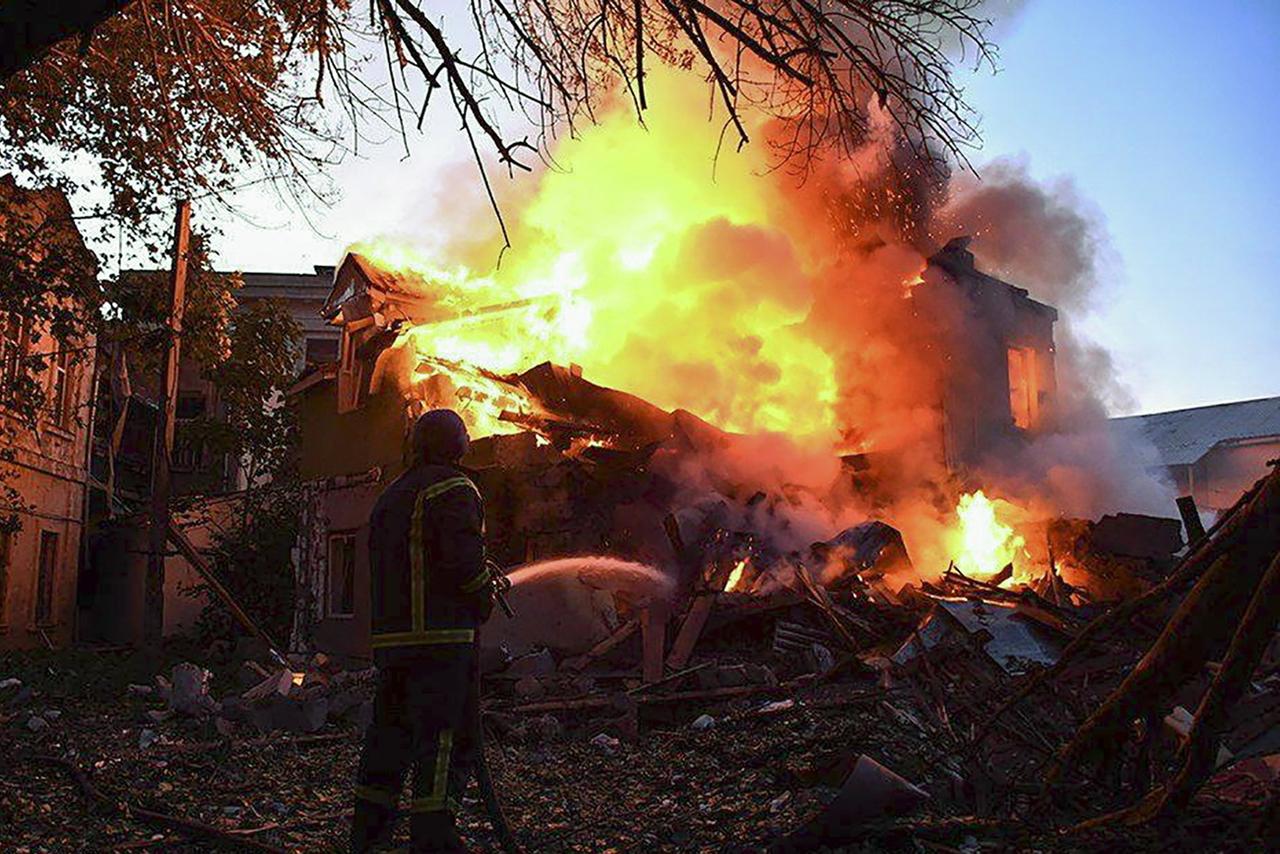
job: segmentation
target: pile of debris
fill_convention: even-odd
[[[1280,815],[1280,472],[1272,472],[1171,566],[1162,566],[1165,541],[1143,557],[1139,545],[1111,545],[1108,559],[1144,560],[1152,575],[1145,592],[1111,603],[1099,602],[1058,575],[1010,590],[1005,577],[983,582],[950,567],[938,580],[894,590],[885,581],[910,561],[896,531],[880,521],[859,525],[799,553],[778,554],[749,532],[724,526],[714,508],[673,518],[665,528],[673,555],[695,568],[678,592],[642,596],[643,572],[624,596],[596,586],[594,573],[624,576],[634,564],[581,562],[543,573],[600,606],[579,634],[564,631],[564,589],[544,591],[552,605],[525,602],[540,619],[509,623],[548,623],[545,634],[503,635],[504,616],[495,616],[483,654],[484,715],[494,750],[552,763],[555,756],[633,761],[660,737],[710,738],[790,721],[806,729],[855,715],[861,735],[853,743],[833,743],[783,776],[801,797],[771,796],[766,812],[791,817],[775,850],[800,850],[874,839],[890,845],[912,837],[953,846],[967,835],[1044,832],[1072,826],[1080,833],[1168,813],[1213,780],[1215,794],[1246,804],[1267,822]],[[220,733],[315,732],[332,723],[360,723],[372,685],[372,671],[346,671],[319,654],[272,669],[244,664],[245,692],[214,700],[207,673],[191,663],[175,667],[170,678],[136,690],[166,701],[150,717],[194,716],[212,719]],[[1138,519],[1096,525],[1076,532],[1102,551],[1108,525],[1155,532],[1168,526]],[[1099,781],[1090,772],[1098,756],[1112,772]],[[1262,823],[1241,836],[1266,838]],[[1025,835],[1008,845],[1034,845]]]
[[[315,733],[329,724],[355,723],[362,728],[369,721],[374,672],[372,668],[356,671],[341,670],[326,654],[318,653],[311,656],[289,655],[287,668],[268,669],[250,659],[241,664],[240,681],[248,687],[240,693],[216,699],[211,695],[211,672],[196,664],[185,662],[174,666],[169,677],[157,674],[153,685],[132,684],[128,689],[132,696],[155,698],[165,706],[146,711],[147,719],[157,724],[176,716],[213,720],[218,734],[229,736],[246,727],[263,734],[279,731],[294,733]],[[154,731],[144,730],[139,743],[155,740]]]
[[[814,582],[800,559],[787,587],[758,595],[739,594],[729,579],[744,566],[734,543],[693,586],[682,611],[670,618],[659,603],[627,615],[613,633],[579,654],[562,656],[545,649],[525,654],[491,676],[489,716],[502,736],[537,743],[577,730],[601,751],[612,751],[647,728],[674,724],[700,730],[722,725],[713,708],[724,707],[730,719],[870,702],[946,755],[924,777],[908,782],[867,757],[854,757],[841,791],[874,777],[885,804],[850,806],[839,795],[796,836],[831,845],[861,832],[861,824],[920,807],[926,794],[949,813],[1004,820],[1027,815],[1046,777],[1063,796],[1050,811],[1062,822],[1102,814],[1138,797],[1139,803],[1114,814],[1125,819],[1158,815],[1231,766],[1269,792],[1273,812],[1280,801],[1280,604],[1280,473],[1272,473],[1143,593],[1109,607],[1075,594],[1065,580],[1015,590],[969,578],[952,567],[937,581],[891,593],[877,584],[879,562],[900,560],[891,528],[860,526],[812,549],[810,554],[857,563],[828,587]],[[1123,771],[1108,786],[1088,784],[1078,769],[1100,746]],[[1085,533],[1100,541],[1107,526],[1152,531],[1166,526],[1137,519],[1099,523]],[[1133,560],[1157,561],[1168,543],[1158,542],[1143,556],[1127,545]],[[1127,747],[1134,718],[1147,721],[1137,743]]]

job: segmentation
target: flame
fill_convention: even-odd
[[[748,560],[744,558],[738,561],[730,573],[723,589],[726,592],[733,592],[742,581]]]
[[[1015,531],[1008,518],[1014,511],[1014,506],[1002,500],[991,501],[981,490],[961,496],[956,507],[957,522],[948,536],[956,567],[966,575],[979,580],[985,580],[996,575],[1008,564],[1014,563],[1017,579],[1020,559],[1026,556],[1025,539]]]
[[[557,145],[554,168],[500,200],[512,241],[498,265],[490,212],[453,193],[447,215],[407,229],[427,236],[419,244],[402,237],[369,240],[349,248],[421,291],[422,314],[406,325],[393,347],[402,357],[389,368],[422,405],[457,407],[474,437],[531,430],[571,455],[609,442],[604,438],[552,436],[537,423],[546,414],[512,375],[544,362],[582,365],[587,380],[636,395],[664,409],[684,408],[725,430],[750,434],[782,432],[798,451],[784,482],[830,484],[832,452],[903,451],[904,467],[884,489],[895,492],[884,518],[902,531],[917,566],[941,567],[950,556],[965,574],[988,579],[1010,562],[1026,564],[1019,508],[977,492],[961,497],[952,515],[916,484],[948,482],[945,460],[929,446],[940,433],[942,381],[958,367],[939,337],[951,314],[916,312],[911,297],[929,291],[926,261],[892,224],[910,200],[897,182],[876,183],[882,152],[873,132],[866,148],[815,167],[822,174],[800,183],[783,178],[767,143],[718,156],[720,123],[706,120],[705,87],[659,66],[645,79],[656,105],[640,126],[626,103]],[[853,498],[822,521],[843,524],[865,517],[869,509]],[[747,118],[753,139],[769,140],[767,120]],[[743,584],[744,560],[733,568],[724,590]],[[731,463],[765,467],[777,459],[761,457]]]
[[[410,397],[419,402],[422,409],[444,406],[456,409],[463,418],[473,436],[504,435],[536,429],[536,420],[544,411],[523,386],[511,380],[469,363],[423,354],[414,343],[414,333],[411,329],[395,346],[411,349],[414,363],[409,382]]]
[[[776,205],[772,184],[760,176],[771,167],[767,145],[712,161],[719,127],[701,117],[702,92],[672,72],[656,71],[645,84],[657,88],[665,106],[640,126],[626,110],[618,110],[558,149],[557,158],[567,168],[543,173],[532,199],[509,208],[513,244],[494,270],[494,244],[476,245],[475,234],[442,239],[439,222],[421,230],[446,246],[415,246],[400,238],[375,239],[349,247],[376,265],[422,287],[436,317],[406,330],[403,343],[422,355],[477,365],[496,372],[519,372],[544,361],[583,365],[591,381],[630,392],[667,409],[685,408],[723,428],[743,432],[778,431],[836,439],[837,378],[833,359],[805,325],[815,297],[809,273],[832,259],[815,233],[812,259],[782,234],[791,228],[806,236],[814,230],[785,218]],[[672,145],[707,156],[673,156]]]

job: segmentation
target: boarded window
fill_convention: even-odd
[[[356,536],[354,532],[332,533],[329,538],[328,561],[328,616],[351,616],[354,612],[356,549]]]
[[[59,535],[50,531],[41,531],[39,545],[37,587],[35,618],[37,624],[49,624],[53,617],[54,587]]]
[[[1029,430],[1037,426],[1039,419],[1039,391],[1037,379],[1037,363],[1035,350],[1028,348],[1009,348],[1008,353],[1008,368],[1010,407],[1014,425],[1020,429]]]
[[[4,624],[6,620],[6,604],[7,598],[13,533],[8,531],[0,531],[0,624]]]

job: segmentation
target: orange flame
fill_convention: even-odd
[[[956,508],[957,521],[949,533],[948,538],[956,567],[964,574],[979,580],[986,580],[996,575],[1008,564],[1013,563],[1015,567],[1014,578],[1018,578],[1020,566],[1027,554],[1025,539],[1015,531],[1010,518],[1017,513],[1017,508],[1008,502],[999,499],[992,501],[981,490],[961,496]]]
[[[737,563],[731,571],[723,589],[726,592],[732,592],[741,584],[748,559],[744,558]]]

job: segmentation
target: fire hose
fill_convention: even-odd
[[[490,774],[484,749],[483,716],[479,708],[479,699],[481,692],[481,679],[480,668],[477,663],[475,670],[475,693],[477,700],[477,711],[473,718],[473,743],[475,747],[475,770],[476,782],[493,830],[497,836],[502,849],[507,854],[524,854],[515,838],[507,821]],[[515,615],[505,595],[511,586],[510,580],[496,563],[488,560],[493,598],[509,619]]]

